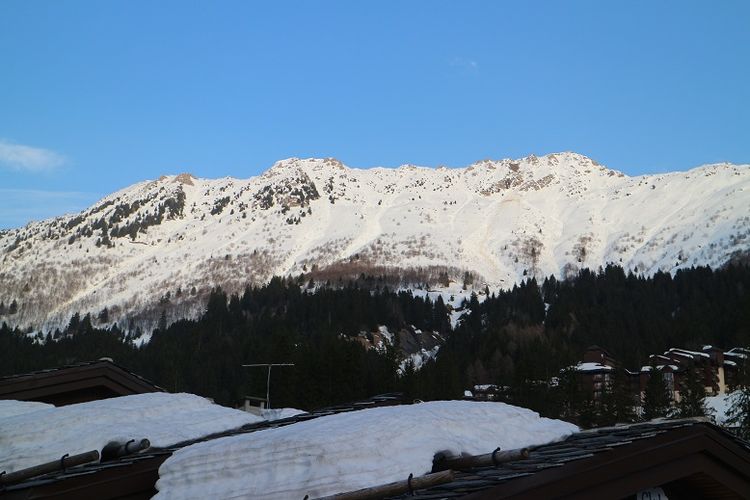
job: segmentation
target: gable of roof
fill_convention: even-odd
[[[504,464],[498,467],[486,467],[457,472],[454,481],[420,492],[420,498],[431,499],[445,498],[496,499],[574,498],[578,499],[625,498],[653,487],[662,487],[670,498],[744,498],[750,488],[750,445],[712,424],[695,420],[659,421],[578,432],[561,441],[531,448],[528,459]]]
[[[0,377],[0,399],[10,399],[24,401],[35,401],[49,403],[58,406],[114,397],[151,392],[161,392],[165,390],[106,358],[103,359],[23,374]]]

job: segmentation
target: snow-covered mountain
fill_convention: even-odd
[[[66,324],[72,312],[91,313],[106,323],[167,308],[171,318],[196,314],[201,298],[216,284],[229,291],[239,291],[248,283],[262,283],[274,275],[296,275],[303,272],[328,273],[421,268],[420,277],[440,275],[462,283],[466,270],[475,273],[474,286],[507,287],[527,276],[566,275],[582,267],[593,268],[611,262],[645,274],[704,264],[717,266],[750,249],[750,165],[715,164],[668,174],[629,177],[573,152],[513,160],[481,161],[459,169],[414,167],[354,169],[334,159],[291,159],[280,161],[262,175],[247,179],[198,179],[186,173],[143,182],[114,193],[83,212],[50,219],[0,233],[0,320],[23,327],[48,328]]]

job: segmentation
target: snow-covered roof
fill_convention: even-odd
[[[0,409],[0,440],[0,469],[8,472],[54,460],[67,453],[71,455],[101,449],[110,441],[126,441],[147,438],[153,447],[164,447],[180,442],[239,427],[246,424],[262,421],[262,418],[243,411],[217,405],[202,397],[190,394],[173,394],[157,392],[119,397],[58,407],[38,404],[36,408],[23,401],[3,402]]]
[[[665,367],[669,367],[674,371],[676,371],[680,368],[676,365],[670,364],[661,364],[663,365],[658,365],[655,367],[659,370],[663,370]],[[650,365],[645,365],[641,367],[641,371],[644,372],[650,372],[652,368]]]
[[[28,413],[47,408],[54,408],[53,405],[45,403],[28,401],[4,400],[0,400],[0,419],[11,417]]]
[[[160,466],[156,499],[251,498],[257,499],[318,497],[377,485],[403,479],[411,472],[416,476],[430,472],[435,453],[444,450],[474,454],[489,453],[498,446],[507,450],[561,439],[577,430],[576,426],[562,421],[543,418],[533,411],[501,403],[460,401],[441,401],[413,405],[376,408],[322,417],[288,426],[200,442],[177,451]]]
[[[497,390],[498,386],[494,384],[476,384],[478,385],[474,385],[474,390],[477,391]]]
[[[664,353],[671,353],[684,356],[710,358],[709,354],[702,352],[692,351],[684,349],[678,348],[671,348]]]
[[[601,371],[609,371],[614,369],[613,367],[593,362],[582,362],[577,364],[574,368],[575,370],[580,372]]]
[[[726,356],[736,357],[741,359],[745,359],[748,357],[748,353],[750,353],[747,349],[735,347],[724,353],[725,357]]]

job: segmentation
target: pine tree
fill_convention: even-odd
[[[693,367],[688,367],[685,372],[683,379],[680,385],[680,400],[677,404],[675,418],[681,418],[698,417],[707,416],[709,412],[705,402],[705,393],[704,384],[701,374],[697,368]]]
[[[632,394],[630,390],[630,384],[624,369],[619,368],[611,372],[611,379],[603,394],[600,411],[600,423],[603,425],[612,425],[618,423],[629,423],[635,421],[635,402]]]
[[[737,375],[737,380],[735,386],[735,390],[732,394],[732,402],[728,412],[728,417],[726,424],[737,429],[737,433],[744,439],[750,439],[750,363],[746,359],[740,366]]]
[[[100,312],[98,316],[98,319],[99,323],[108,323],[109,321],[109,312],[107,307],[104,307]]]
[[[579,377],[574,367],[569,367],[560,371],[557,383],[552,392],[552,398],[557,411],[556,412],[561,419],[570,421],[574,421],[578,419],[581,409],[584,404],[584,397],[579,382]]]
[[[670,400],[669,389],[664,378],[664,372],[653,364],[652,363],[649,377],[645,388],[643,406],[643,417],[647,420],[668,416],[670,411]]]
[[[162,309],[158,323],[157,328],[160,332],[165,332],[167,328],[167,323],[166,310]]]

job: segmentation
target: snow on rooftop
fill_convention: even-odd
[[[673,371],[677,371],[679,369],[677,365],[669,364],[661,364],[663,365],[658,365],[655,367],[659,370],[663,370],[666,367],[670,367]],[[651,371],[652,367],[649,365],[645,365],[641,367],[641,371],[643,372],[647,372]]]
[[[47,408],[54,408],[54,405],[39,402],[7,400],[0,400],[0,419],[20,415]]]
[[[684,349],[678,348],[670,348],[665,354],[669,353],[673,353],[678,355],[694,357],[696,356],[701,357],[710,358],[710,355],[702,352],[692,351]]]
[[[577,364],[574,368],[575,370],[580,372],[595,371],[599,371],[604,370],[606,371],[613,370],[613,367],[593,362],[583,362]]]
[[[480,391],[497,390],[498,386],[494,384],[478,384],[473,386],[475,391]]]
[[[162,447],[263,420],[259,417],[246,412],[217,405],[202,397],[190,394],[173,394],[156,392],[107,399],[58,407],[44,405],[32,410],[26,402],[17,401],[3,406],[18,408],[21,412],[11,416],[12,410],[5,410],[6,417],[0,418],[0,469],[8,472],[58,459],[66,453],[71,455],[94,450],[101,450],[108,442],[147,438],[153,447]]]
[[[742,348],[733,348],[723,354],[726,356],[729,355],[729,356],[736,357],[742,359],[746,359],[747,357],[747,350]]]
[[[261,417],[265,420],[271,421],[283,419],[288,418],[307,413],[306,411],[294,408],[280,408],[276,409],[269,408],[261,410]]]
[[[493,402],[441,401],[404,406],[374,408],[323,417],[283,427],[227,437],[195,444],[177,451],[160,466],[156,499],[251,498],[257,499],[318,497],[377,485],[404,479],[412,472],[416,477],[430,472],[435,453],[444,450],[474,454],[489,453],[499,446],[507,450],[561,439],[578,429],[573,424],[541,417],[531,410]]]

